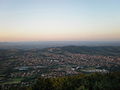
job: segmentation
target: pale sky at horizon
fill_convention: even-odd
[[[72,40],[91,41],[102,41],[107,40],[111,41],[116,40],[120,40],[120,0],[0,0],[0,41],[4,42],[5,41],[61,41]]]

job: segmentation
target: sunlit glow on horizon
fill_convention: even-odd
[[[44,0],[34,0],[36,1],[30,0],[22,0],[18,1],[14,0],[4,0],[0,1],[0,41],[4,42],[9,41],[68,41],[72,40],[85,41],[109,41],[120,40],[120,5],[119,7],[120,1],[116,0],[91,0],[91,2],[88,0],[59,0],[51,0],[51,2],[48,0],[42,1]]]

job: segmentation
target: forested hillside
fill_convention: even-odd
[[[66,46],[61,48],[64,52],[65,51],[73,53],[87,54],[94,55],[99,55],[112,56],[120,56],[120,46],[115,46],[117,47],[111,46],[98,46],[100,47],[96,46],[92,47],[94,46],[89,47],[91,46],[87,47],[89,46]]]
[[[11,87],[11,89],[9,90],[119,90],[120,88],[120,73],[116,72],[112,73],[108,73],[104,74],[106,73],[102,74],[103,73],[99,74],[101,73],[87,74],[83,74],[72,76],[61,77],[53,78],[41,78],[43,77],[38,78],[34,84],[34,85],[26,87],[25,86],[23,87],[18,87],[20,86],[15,87]]]

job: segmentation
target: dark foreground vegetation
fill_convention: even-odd
[[[38,78],[34,84],[30,86],[26,86],[22,87],[23,86],[10,87],[9,90],[120,90],[120,72],[115,72],[113,73],[99,73],[87,74],[83,74],[72,76],[59,77],[53,78],[41,78],[43,77]]]

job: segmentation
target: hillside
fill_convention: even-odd
[[[88,46],[67,46],[60,48],[64,51],[70,52],[71,53],[75,53],[86,54],[95,55],[99,55],[112,56],[120,56],[120,46],[90,46],[92,47]]]
[[[11,90],[119,90],[120,88],[120,73],[116,73],[118,72],[114,73],[110,73],[104,74],[96,73],[88,75],[87,74],[83,74],[72,76],[61,77],[55,78],[44,78],[40,77],[36,80],[35,84],[34,84],[31,86],[23,86],[25,87],[19,86],[15,86],[17,87],[13,86],[8,89]]]

